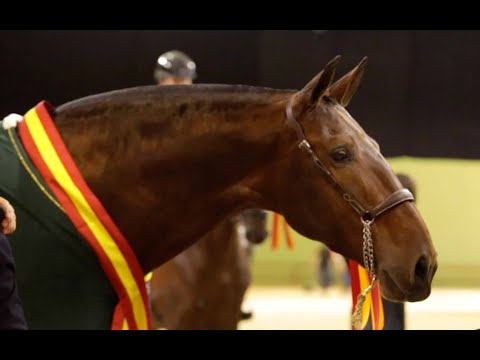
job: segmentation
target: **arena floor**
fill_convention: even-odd
[[[332,289],[325,292],[319,289],[309,291],[295,288],[270,288],[252,287],[247,294],[244,308],[255,311],[253,319],[240,323],[240,329],[296,329],[345,330],[349,329],[349,321],[351,302],[351,296],[349,292],[336,289]],[[426,301],[415,303],[407,303],[406,312],[406,327],[410,330],[473,330],[480,329],[480,289],[434,289],[431,296]]]

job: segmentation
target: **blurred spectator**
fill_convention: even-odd
[[[322,246],[319,250],[318,255],[318,280],[319,284],[322,289],[326,290],[333,285],[334,279],[332,269],[333,271],[333,264],[331,255],[331,251],[326,246]]]

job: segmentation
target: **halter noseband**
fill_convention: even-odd
[[[373,275],[375,275],[374,264],[373,241],[371,235],[370,226],[377,217],[389,210],[406,201],[413,201],[414,197],[410,191],[404,188],[396,191],[385,199],[375,207],[365,207],[350,193],[340,184],[334,176],[321,161],[313,150],[305,135],[304,131],[301,125],[295,118],[293,114],[293,96],[289,102],[286,109],[286,116],[289,123],[295,130],[299,141],[298,147],[303,149],[309,153],[315,163],[320,169],[325,176],[335,188],[350,205],[359,215],[364,227],[363,232],[363,253],[365,268]]]

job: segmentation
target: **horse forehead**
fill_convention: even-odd
[[[340,120],[345,124],[347,128],[349,128],[353,130],[357,138],[362,142],[364,142],[374,148],[374,150],[379,151],[379,146],[377,142],[368,135],[365,131],[359,124],[350,114],[345,108],[339,105],[335,105],[333,110]]]
[[[358,123],[350,114],[345,108],[339,105],[336,105],[332,107],[332,111],[335,118],[344,125],[348,128],[353,129],[357,134],[362,135],[366,135],[365,131],[363,129]]]

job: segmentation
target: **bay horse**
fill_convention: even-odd
[[[259,209],[249,209],[234,217],[224,220],[186,250],[174,258],[153,271],[150,299],[154,328],[165,328],[171,330],[236,330],[241,317],[241,308],[244,296],[251,281],[250,258],[253,245],[262,243],[268,235],[266,228],[267,224],[267,212]]]
[[[333,81],[339,57],[335,57],[302,90],[282,90],[238,85],[146,86],[114,91],[79,99],[50,110],[51,117],[66,148],[86,183],[102,204],[128,243],[144,274],[150,272],[186,249],[221,221],[248,208],[260,208],[283,214],[290,226],[305,237],[322,242],[334,251],[358,262],[380,278],[382,296],[395,301],[420,301],[430,296],[432,280],[437,267],[437,257],[427,226],[412,201],[413,197],[401,184],[375,142],[345,109],[359,86],[366,66],[366,58],[340,79]],[[86,262],[76,255],[93,251],[86,245],[60,244],[65,248],[72,248],[73,259],[55,255],[60,243],[57,237],[51,236],[47,244],[36,243],[36,236],[51,229],[53,222],[36,222],[34,227],[22,226],[28,217],[36,219],[38,211],[50,214],[44,206],[39,207],[30,199],[31,194],[22,188],[0,193],[15,206],[19,227],[11,239],[18,265],[17,277],[27,319],[32,328],[102,328],[113,316],[113,310],[107,313],[100,307],[115,304],[117,297],[107,279],[92,275],[88,281],[78,279],[90,266],[101,270],[97,260]],[[86,298],[88,305],[74,310],[67,300]],[[0,183],[11,180],[16,172],[0,174]],[[63,269],[73,264],[76,268],[75,273]],[[58,231],[70,232],[63,224]],[[15,199],[14,190],[22,200]],[[35,289],[26,282],[36,283]],[[53,261],[56,272],[50,270]]]

